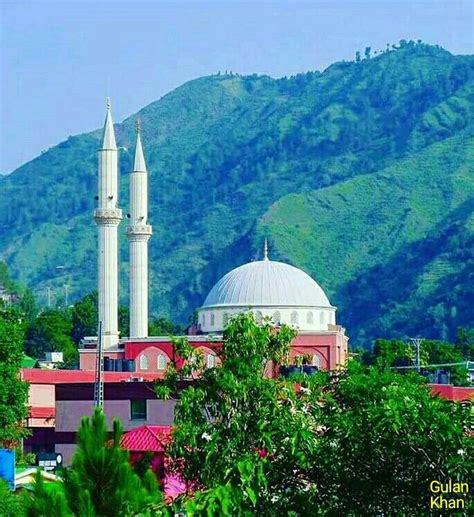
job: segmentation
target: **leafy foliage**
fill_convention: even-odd
[[[470,408],[433,396],[418,375],[403,375],[371,367],[367,370],[353,362],[348,370],[332,378],[318,417],[325,431],[318,442],[317,459],[313,466],[313,478],[319,487],[318,498],[322,505],[338,515],[381,514],[405,514],[418,515],[427,511],[430,496],[429,485],[430,481],[451,479],[455,482],[473,483],[473,442],[466,432],[470,422]]]
[[[153,474],[149,471],[145,476],[143,484],[129,462],[128,452],[120,448],[120,440],[123,432],[119,422],[114,420],[111,440],[108,439],[104,415],[100,409],[96,409],[92,418],[83,419],[78,434],[77,449],[70,469],[65,471],[65,492],[71,509],[74,514],[80,516],[89,514],[93,511],[92,515],[111,516],[125,515],[136,513],[141,509],[162,497]]]
[[[0,307],[0,430],[0,446],[10,448],[18,444],[21,439],[29,435],[29,431],[25,426],[25,422],[28,415],[28,384],[20,379],[19,373],[23,356],[23,343],[25,327],[20,314],[14,309]]]
[[[71,466],[63,471],[64,483],[56,485],[48,491],[38,474],[33,495],[26,501],[27,515],[45,517],[49,515],[87,517],[113,517],[137,515],[153,504],[157,509],[163,506],[163,496],[151,471],[146,472],[141,480],[129,463],[128,451],[119,448],[122,434],[121,424],[117,421],[113,422],[112,438],[109,438],[106,427],[105,417],[101,409],[97,408],[92,417],[83,419],[78,434],[77,447]]]
[[[72,327],[71,312],[69,309],[49,308],[43,310],[29,326],[26,334],[25,343],[25,352],[29,355],[42,359],[46,352],[56,351],[63,352],[64,356],[64,360],[66,364],[74,363],[77,359],[77,350],[71,338]]]
[[[251,313],[233,317],[226,329],[221,353],[222,365],[204,371],[195,350],[183,340],[176,341],[176,352],[185,360],[181,369],[177,363],[171,364],[164,379],[157,384],[157,396],[172,396],[183,379],[192,377],[193,372],[201,372],[201,376],[179,392],[175,415],[175,430],[169,451],[174,461],[173,468],[188,482],[189,492],[174,505],[195,514],[222,515],[337,515],[422,514],[429,506],[429,483],[434,479],[450,479],[468,483],[472,481],[473,442],[467,434],[471,418],[470,408],[433,396],[424,379],[415,373],[404,375],[378,367],[366,367],[352,361],[346,371],[323,372],[310,376],[302,375],[291,380],[268,378],[265,374],[268,360],[281,361],[286,356],[293,334],[287,326],[276,330],[266,321],[263,326],[257,325]]]
[[[23,503],[20,497],[16,494],[12,493],[7,483],[2,479],[0,479],[0,506],[3,517],[23,517],[24,513],[23,508]]]
[[[460,364],[467,362],[469,356],[461,354],[461,345],[432,340],[423,340],[420,344],[420,366],[423,372],[429,373],[433,373],[437,370],[442,370],[450,373],[450,382],[458,386],[462,386],[469,385],[468,372],[466,368],[466,364]],[[399,340],[376,340],[374,348],[372,352],[367,351],[361,351],[361,359],[364,364],[375,364],[379,367],[383,368],[392,367],[414,367],[416,363],[415,358],[415,348],[412,344]],[[464,330],[459,335],[464,336],[469,335],[468,331]]]

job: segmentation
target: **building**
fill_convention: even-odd
[[[118,288],[118,261],[117,228],[121,220],[121,211],[118,207],[118,181],[117,150],[109,100],[108,102],[98,169],[99,185],[98,206],[93,215],[98,227],[98,272],[99,318],[107,367],[113,363],[113,369],[132,370],[137,374],[154,373],[158,376],[163,374],[169,361],[175,359],[172,342],[166,337],[148,337],[148,242],[152,234],[152,228],[148,223],[148,177],[141,137],[141,130],[138,122],[133,171],[130,175],[130,202],[129,225],[126,230],[130,253],[130,337],[120,337],[117,328]],[[288,264],[270,260],[266,241],[262,259],[240,266],[226,274],[210,291],[202,307],[198,309],[199,319],[195,335],[189,337],[190,344],[203,351],[207,365],[212,368],[218,360],[217,353],[222,343],[222,333],[229,318],[240,312],[252,310],[258,322],[268,317],[277,325],[285,323],[297,327],[298,335],[292,344],[291,360],[298,355],[310,356],[312,365],[325,369],[334,369],[343,366],[347,360],[348,340],[344,328],[336,324],[336,308],[332,306],[322,288],[305,272]],[[86,338],[80,351],[80,370],[95,371],[97,338]]]
[[[153,229],[148,223],[148,177],[139,122],[137,126],[134,166],[130,174],[130,203],[126,233],[130,254],[130,336],[120,336],[118,330],[118,228],[122,220],[122,211],[119,207],[117,150],[110,103],[108,99],[101,146],[98,153],[98,203],[93,215],[98,235],[98,306],[100,335],[104,353],[104,407],[109,419],[120,418],[126,431],[145,425],[172,425],[174,402],[156,400],[151,381],[164,375],[168,363],[173,360],[180,366],[180,358],[175,356],[173,343],[168,336],[148,337],[148,243]],[[258,323],[268,317],[275,325],[288,324],[293,326],[299,331],[291,346],[290,363],[297,356],[309,356],[311,364],[323,369],[335,369],[344,366],[347,358],[348,339],[343,328],[336,321],[336,309],[316,281],[303,271],[291,265],[271,260],[265,243],[262,259],[242,265],[226,274],[210,291],[198,313],[198,325],[188,339],[191,345],[203,352],[207,367],[218,366],[223,330],[230,317],[244,311],[252,311]],[[72,452],[81,417],[92,413],[96,375],[98,337],[84,337],[79,353],[80,361],[79,371],[23,369],[22,377],[30,383],[30,415],[28,423],[34,434],[25,441],[25,449],[37,452],[61,452],[67,465]],[[268,364],[267,375],[278,375],[276,364]]]

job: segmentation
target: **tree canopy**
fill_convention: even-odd
[[[364,366],[352,361],[346,370],[299,376],[291,379],[269,378],[264,374],[268,360],[281,361],[287,352],[294,333],[287,327],[275,328],[268,322],[259,327],[250,313],[233,318],[225,331],[219,367],[203,370],[202,356],[183,340],[175,341],[177,355],[185,359],[183,368],[172,362],[165,378],[156,388],[159,397],[177,396],[173,441],[170,448],[174,469],[188,482],[189,492],[180,503],[190,511],[219,515],[286,515],[292,511],[296,515],[323,514],[350,515],[361,514],[418,514],[427,509],[430,480],[451,478],[469,483],[472,473],[473,444],[466,434],[470,416],[467,408],[433,396],[424,379],[415,373],[404,375],[374,366]],[[203,374],[179,392],[180,381],[193,377],[193,371]]]
[[[25,324],[20,313],[14,309],[0,306],[0,447],[6,447],[11,448],[17,445],[21,439],[27,436],[29,432],[25,425],[28,414],[28,384],[20,379],[19,373],[23,356],[23,342],[25,330]]]

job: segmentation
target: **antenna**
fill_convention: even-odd
[[[103,360],[103,350],[102,327],[102,321],[99,321],[98,328],[98,341],[96,361],[96,377],[95,382],[94,401],[94,405],[97,407],[103,408],[104,400],[104,383]]]
[[[423,340],[422,338],[410,338],[410,341],[414,344],[416,352],[415,366],[418,373],[420,372],[420,347]]]

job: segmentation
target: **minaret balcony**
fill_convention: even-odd
[[[94,218],[97,224],[110,225],[118,225],[122,219],[122,210],[117,208],[99,208],[94,211]]]
[[[143,224],[138,224],[136,225],[132,225],[127,227],[126,231],[126,235],[130,238],[134,236],[146,236],[147,238],[152,235],[152,229],[151,225]]]

